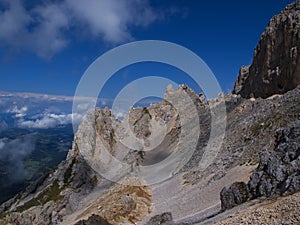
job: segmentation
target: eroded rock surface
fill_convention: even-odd
[[[223,188],[220,194],[221,197],[222,209],[223,210],[229,209],[244,202],[248,200],[250,195],[249,192],[248,185],[243,182],[237,182],[233,184],[228,188]]]
[[[287,128],[277,130],[275,136],[276,140],[274,150],[271,152],[262,151],[258,168],[253,173],[250,178],[250,181],[246,184],[242,182],[232,184],[228,189],[224,188],[220,194],[223,210],[229,209],[248,200],[257,198],[262,196],[269,197],[274,197],[294,193],[300,190],[300,121],[297,121],[296,123]]]
[[[97,215],[93,215],[91,216],[86,220],[82,220],[76,223],[75,225],[112,225],[106,221],[106,220],[101,217]]]
[[[268,26],[260,38],[259,43],[255,49],[252,64],[248,67],[242,67],[234,87],[233,93],[238,94],[246,98],[255,97],[255,98],[259,97],[266,98],[274,94],[282,94],[294,88],[300,84],[300,0],[287,6],[282,12],[271,19]]]
[[[174,220],[173,222],[172,214],[169,212],[167,212],[160,215],[157,215],[151,218],[146,224],[147,225],[175,225]]]
[[[293,125],[289,128],[280,129],[275,133],[276,140],[274,152],[270,153],[269,157],[266,156],[266,153],[263,153],[258,168],[254,172],[250,179],[249,184],[249,188],[253,199],[262,196],[267,196],[267,197],[279,195],[283,195],[293,193],[300,190],[300,120]]]

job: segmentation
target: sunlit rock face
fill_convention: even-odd
[[[169,86],[166,92],[164,101],[142,108],[130,108],[127,116],[121,121],[115,118],[108,108],[90,111],[80,126],[75,137],[74,147],[78,152],[92,168],[104,177],[115,182],[119,182],[125,176],[140,177],[147,185],[169,178],[174,174],[179,171],[182,162],[187,163],[197,145],[199,134],[199,117],[198,112],[201,108],[206,111],[205,117],[209,111],[208,104],[200,99],[189,87],[182,85],[175,91]],[[191,154],[186,154],[187,151],[183,152],[188,146],[191,150]],[[166,164],[161,163],[170,156],[170,160]],[[181,154],[181,157],[175,157],[171,155]],[[164,167],[171,168],[165,170]],[[163,176],[160,180],[159,176]]]
[[[233,92],[247,98],[253,97],[257,98],[258,97],[266,98],[275,94],[281,94],[293,89],[300,84],[300,2],[298,1],[287,6],[282,12],[271,19],[268,26],[262,35],[256,48],[255,48],[253,60],[251,66],[241,68],[239,76],[236,81]]]

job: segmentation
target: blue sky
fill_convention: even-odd
[[[74,95],[76,87],[83,73],[94,60],[105,52],[121,44],[138,40],[162,40],[176,43],[188,48],[200,56],[207,64],[215,74],[224,92],[231,91],[240,66],[251,64],[254,48],[257,44],[260,36],[272,16],[280,12],[291,1],[285,0],[245,0],[241,1],[231,0],[224,1],[176,0],[154,1],[120,0],[50,0],[44,1],[0,0],[0,91],[9,91],[43,93],[61,95]],[[168,77],[172,76],[177,77],[178,83],[186,79],[172,68],[146,64],[139,65],[134,68],[124,68],[121,75],[111,80],[107,88],[103,90],[103,97],[109,98],[114,97],[123,84],[136,78],[139,74],[149,70],[153,72],[161,70]],[[129,73],[131,77],[123,75]]]

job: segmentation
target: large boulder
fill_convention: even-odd
[[[150,219],[146,224],[147,225],[175,225],[175,223],[173,221],[172,214],[169,212],[165,212],[165,213],[158,215],[155,216]]]
[[[243,203],[248,200],[250,195],[249,192],[248,185],[243,182],[237,182],[233,184],[228,188],[224,187],[221,192],[220,194],[221,202],[221,207],[223,211],[227,209],[233,208],[233,207],[242,203]]]
[[[73,225],[112,225],[104,219],[98,215],[93,215],[91,216],[86,220],[81,220],[79,221],[75,224]]]

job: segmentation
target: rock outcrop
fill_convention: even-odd
[[[257,169],[256,169],[251,177],[248,185],[252,198],[256,198],[262,196],[271,197],[273,196],[290,194],[300,190],[300,121],[288,128],[280,129],[275,133],[276,142],[274,151],[268,157],[268,153],[264,152],[262,153],[260,163]]]
[[[144,108],[131,108],[127,117],[122,121],[117,120],[108,108],[91,110],[86,116],[85,120],[81,123],[75,136],[72,148],[69,152],[66,161],[62,162],[55,170],[50,172],[17,196],[0,206],[0,223],[26,224],[59,224],[63,223],[70,224],[92,224],[100,219],[104,223],[113,224],[126,223],[133,224],[141,220],[151,212],[152,197],[151,192],[142,179],[137,179],[140,167],[154,164],[169,156],[180,142],[179,136],[184,126],[187,132],[193,132],[193,128],[198,126],[194,119],[199,117],[197,110],[208,107],[206,102],[202,101],[187,85],[182,85],[175,91],[169,86],[165,96],[167,100]],[[180,117],[178,111],[168,100],[180,108],[195,106],[195,110],[183,111]],[[122,163],[115,167],[117,159]],[[182,144],[190,144],[189,140]],[[154,149],[152,153],[146,149]],[[191,102],[185,102],[186,97]],[[193,140],[197,144],[197,139]],[[181,156],[178,160],[182,160]]]
[[[300,0],[287,6],[280,14],[273,17],[268,26],[260,38],[258,46],[255,48],[253,60],[251,66],[247,67],[243,66],[240,71],[239,76],[236,81],[233,91],[234,94],[239,94],[244,98],[259,97],[266,98],[275,94],[282,94],[294,88],[300,84]]]
[[[157,215],[151,218],[146,224],[147,225],[175,225],[174,220],[173,222],[172,214],[169,212],[167,212],[160,215]]]
[[[254,205],[249,202],[248,206],[242,205],[231,210],[235,213],[231,213],[228,217],[217,222],[216,224],[221,225],[234,225],[232,224],[244,225],[255,224],[253,225],[262,224],[274,224],[296,225],[300,224],[300,192],[287,196],[277,198],[275,202],[273,198],[272,200],[266,200],[260,203]],[[214,222],[210,221],[211,223],[206,224],[214,224]],[[224,212],[228,214],[228,211]]]
[[[166,213],[161,213],[163,214],[153,216],[146,224],[147,225],[192,225],[189,223],[175,223],[173,219],[172,213],[168,212],[164,212]]]
[[[101,217],[97,215],[93,215],[91,216],[86,220],[82,220],[76,223],[75,225],[112,225],[106,221],[106,220]]]
[[[1,205],[0,210],[0,224],[68,224],[74,224],[80,221],[87,221],[93,214],[102,218],[111,224],[127,223],[131,224],[138,223],[145,224],[150,218],[163,212],[172,212],[174,224],[193,223],[198,220],[193,218],[198,213],[205,218],[211,216],[221,210],[218,196],[223,187],[229,185],[243,177],[248,177],[249,173],[259,161],[259,150],[266,148],[271,153],[276,139],[271,136],[279,127],[285,127],[299,118],[300,106],[300,86],[289,92],[271,99],[256,99],[255,101],[244,99],[239,96],[229,94],[224,96],[227,108],[227,124],[226,136],[217,156],[211,165],[204,171],[200,171],[199,164],[210,134],[210,124],[211,120],[209,104],[216,108],[222,96],[208,101],[204,101],[187,87],[183,85],[176,91],[169,89],[165,95],[171,95],[180,102],[182,95],[188,94],[197,110],[183,125],[188,127],[192,127],[191,123],[195,124],[194,115],[198,117],[201,130],[199,135],[198,144],[191,158],[175,176],[160,184],[155,187],[144,185],[137,186],[127,185],[134,183],[132,179],[125,179],[127,172],[138,171],[139,166],[146,166],[158,162],[166,157],[172,152],[179,142],[178,136],[183,128],[178,113],[167,100],[145,108],[130,108],[128,120],[130,128],[139,138],[137,144],[138,149],[129,149],[118,140],[128,137],[124,129],[120,129],[120,123],[108,109],[97,109],[88,115],[80,126],[66,160],[55,169],[40,179],[14,198]],[[113,156],[131,166],[128,171],[123,171],[124,177],[120,177],[120,184],[108,181],[90,166],[106,158],[102,156],[105,149]],[[234,188],[229,196],[230,200],[234,205],[244,201],[245,191],[237,197],[231,196],[238,188]],[[151,137],[160,139],[163,133],[166,137],[156,148],[155,152],[143,151],[155,143]],[[210,212],[206,212],[202,215],[200,211],[212,206],[216,207]],[[191,110],[184,110],[185,115],[191,115]],[[111,163],[111,157],[107,157],[105,162]],[[90,154],[90,158],[82,156]],[[187,131],[192,133],[192,128]],[[188,132],[185,136],[190,137]]]
[[[246,202],[249,198],[249,190],[247,184],[246,184],[243,182],[237,182],[233,184],[228,188],[224,187],[221,192],[220,195],[221,196],[222,210],[230,209],[231,208],[242,203]]]
[[[238,182],[231,185],[228,189],[224,188],[220,194],[222,206],[222,210],[229,209],[248,200],[258,198],[262,196],[268,197],[273,197],[285,195],[300,191],[300,119],[299,121],[287,128],[277,130],[275,136],[275,144],[274,151],[270,153],[263,150],[260,155],[260,164],[250,177],[250,181],[246,184],[242,182]]]

